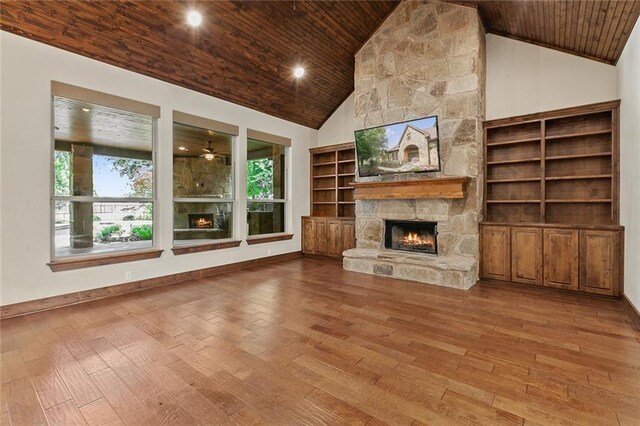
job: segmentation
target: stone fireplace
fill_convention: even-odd
[[[386,220],[384,222],[385,229],[384,234],[384,247],[388,249],[437,255],[437,223],[425,221],[408,221]]]
[[[477,282],[479,258],[479,225],[482,209],[482,125],[485,107],[485,63],[484,32],[477,12],[474,8],[437,1],[410,1],[404,0],[355,56],[355,111],[357,128],[362,129],[429,116],[438,116],[440,152],[442,171],[418,174],[400,174],[382,177],[356,178],[358,183],[416,180],[423,182],[451,177],[468,177],[463,197],[409,197],[402,194],[393,199],[360,199],[356,201],[356,248],[344,252],[343,267],[348,270],[392,277],[457,288],[468,289]],[[405,223],[426,222],[437,223],[434,234],[435,253],[410,249],[411,241],[404,243],[401,249],[388,243],[388,223],[393,220]]]

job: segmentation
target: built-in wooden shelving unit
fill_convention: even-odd
[[[355,147],[353,142],[325,147],[310,149],[311,173],[311,215],[322,217],[355,217],[355,211],[354,188],[349,184],[355,181],[356,166]]]
[[[528,222],[543,223],[605,225],[618,223],[618,131],[617,126],[618,102],[609,102],[586,107],[502,120],[496,120],[485,123],[485,156],[486,160],[485,207],[485,221],[513,223]]]
[[[485,199],[484,220],[481,224],[481,276],[483,280],[510,282],[604,295],[617,296],[623,293],[624,230],[619,224],[619,101],[609,102],[485,122]]]

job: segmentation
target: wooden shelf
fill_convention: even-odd
[[[355,176],[355,169],[356,163],[354,142],[336,145],[326,146],[310,149],[310,185],[312,189],[310,204],[311,214],[316,217],[331,217],[352,218],[356,215],[352,199],[353,188],[347,185]],[[316,184],[323,188],[315,188]]]
[[[545,140],[552,140],[569,138],[589,136],[596,135],[604,134],[608,134],[612,132],[611,128],[606,130],[598,130],[583,132],[579,132],[562,135],[555,135],[545,136]]]
[[[601,153],[579,154],[563,155],[546,157],[546,161],[554,160],[575,159],[583,158],[604,157],[610,156],[613,154],[610,152],[605,152]]]
[[[602,199],[586,198],[584,199],[546,199],[545,202],[548,203],[609,203],[613,201],[610,199]]]
[[[536,178],[523,178],[505,179],[501,179],[487,180],[488,185],[489,184],[500,183],[507,183],[528,182],[532,182],[541,181],[541,180],[540,176]]]
[[[539,203],[542,201],[540,200],[487,200],[487,203],[500,204],[530,204]]]
[[[467,184],[471,179],[468,177],[451,177],[445,178],[380,182],[355,182],[351,185],[355,187],[354,199],[358,200],[379,199],[399,199],[454,198],[464,198]]]
[[[486,143],[488,147],[500,146],[517,144],[526,143],[536,142],[540,142],[541,138],[540,137],[537,137],[533,138],[529,138],[519,139],[508,141],[490,143]]]
[[[538,162],[542,159],[539,157],[535,157],[537,158],[523,159],[508,160],[498,161],[486,162],[487,165],[493,165],[512,164],[520,163],[533,162]]]
[[[610,178],[613,176],[610,174],[603,174],[599,175],[582,175],[560,176],[555,176],[547,177],[544,179],[548,181],[565,180],[576,180],[597,179],[601,179]]]
[[[574,226],[583,225],[610,226],[619,224],[619,101],[600,103],[484,122],[485,174],[484,194],[485,204],[484,216],[486,221],[510,224],[540,222]]]

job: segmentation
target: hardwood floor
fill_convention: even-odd
[[[467,292],[343,271],[338,260],[304,258],[1,321],[2,377],[0,424],[26,425],[195,424],[283,425],[292,424],[416,425],[431,424],[587,424],[638,425],[640,421],[640,333],[634,331],[620,303],[568,294],[539,293],[527,289],[480,285]]]

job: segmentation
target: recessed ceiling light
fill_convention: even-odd
[[[178,149],[182,151],[188,151],[188,149],[183,146],[180,146]]]
[[[83,108],[81,109],[85,112],[89,112],[91,110],[88,108]]]
[[[189,25],[193,27],[197,27],[201,25],[203,19],[201,13],[195,10],[192,10],[187,13],[187,21]]]
[[[300,78],[304,75],[305,71],[304,67],[298,66],[294,69],[294,77],[296,78]]]

